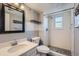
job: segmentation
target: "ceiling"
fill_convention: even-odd
[[[39,12],[43,12],[45,14],[51,13],[57,11],[70,8],[74,6],[74,4],[72,3],[26,3],[27,6]]]

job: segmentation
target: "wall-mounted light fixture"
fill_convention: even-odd
[[[17,6],[19,6],[19,3],[13,3]]]
[[[24,4],[21,4],[20,9],[24,10],[22,9],[24,9]]]
[[[16,6],[23,10],[24,8],[24,4],[22,3],[14,3]]]

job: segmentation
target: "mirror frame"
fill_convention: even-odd
[[[2,29],[3,29],[1,33],[0,31],[0,34],[5,33],[20,33],[25,32],[25,16],[24,11],[12,5],[8,4],[2,4],[2,7],[0,13],[1,11],[1,18],[3,25],[2,23],[3,27]],[[5,31],[5,6],[9,7],[10,8],[18,11],[22,13],[23,13],[22,20],[23,21],[22,24],[22,30],[9,31]]]

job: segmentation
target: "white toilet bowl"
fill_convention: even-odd
[[[50,49],[46,46],[44,45],[40,45],[42,46],[38,46],[37,49],[37,51],[41,54],[39,55],[45,56],[48,52],[49,54]]]

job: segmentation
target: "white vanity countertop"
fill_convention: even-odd
[[[26,46],[14,52],[9,52],[8,50],[14,46],[9,46],[1,48],[0,49],[0,56],[17,56],[21,55],[26,52],[32,49],[37,46],[37,44],[27,41],[22,42],[18,43],[18,45],[25,44]]]

